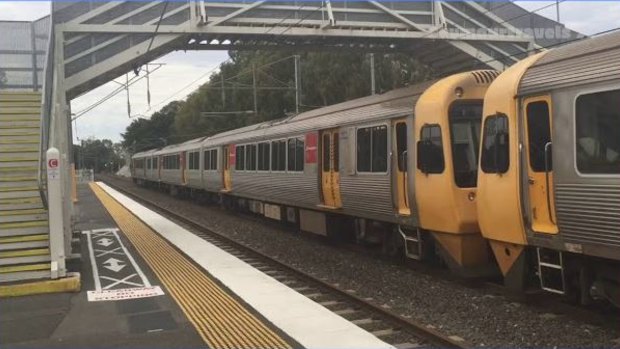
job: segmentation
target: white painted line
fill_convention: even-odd
[[[315,302],[214,245],[193,234],[180,226],[113,189],[101,182],[97,182],[98,185],[172,244],[177,247],[272,323],[306,348],[361,349],[395,349],[366,331]]]
[[[102,279],[105,279],[110,281],[114,281],[114,282],[104,287],[103,290],[107,290],[115,286],[120,284],[124,284],[139,287],[145,287],[145,285],[133,282],[127,281],[137,275],[138,274],[134,273],[122,279],[121,280],[110,277],[105,276],[101,276]]]
[[[86,231],[88,245],[91,265],[92,267],[94,281],[95,285],[95,289],[98,291],[101,291],[101,286],[98,269],[97,266],[93,248],[92,243],[91,235],[92,231]]]
[[[138,264],[128,250],[122,241],[118,233],[119,228],[104,228],[81,232],[86,235],[93,274],[95,286],[95,290],[87,291],[87,296],[89,301],[110,301],[128,299],[149,297],[163,295],[164,293],[159,286],[152,286],[150,282]],[[124,285],[131,288],[115,289],[111,289],[119,285]],[[102,288],[102,281],[112,281]],[[129,281],[134,278],[139,278],[142,283],[135,281]],[[96,249],[93,246],[93,240],[100,247]],[[115,243],[119,245],[109,250],[101,249],[116,246]],[[117,277],[109,276],[110,272],[114,273]],[[115,255],[119,257],[104,257],[108,255]],[[99,263],[106,269],[99,269]],[[127,269],[129,266],[134,269]]]
[[[151,285],[149,281],[145,275],[144,274],[140,267],[136,262],[133,257],[126,248],[122,242],[118,234],[118,229],[113,232],[116,237],[125,254],[134,267],[134,268],[142,280],[143,283],[145,287],[150,287]]]

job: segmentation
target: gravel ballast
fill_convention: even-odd
[[[358,296],[371,298],[378,304],[390,308],[395,312],[414,319],[447,335],[461,338],[474,346],[511,347],[620,347],[620,328],[611,326],[599,326],[580,319],[578,315],[553,313],[540,307],[517,302],[487,291],[466,286],[460,283],[418,272],[412,268],[394,264],[369,255],[333,246],[319,239],[292,232],[275,224],[225,210],[213,205],[202,205],[186,200],[177,199],[157,191],[138,187],[124,179],[114,179],[114,183],[160,205],[190,217],[216,232],[223,233],[290,265],[347,289],[354,290]]]

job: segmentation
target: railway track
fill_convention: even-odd
[[[234,240],[223,234],[206,227],[192,218],[164,207],[133,192],[121,186],[114,180],[103,177],[103,182],[165,216],[190,228],[197,235],[292,288],[300,293],[359,326],[367,330],[375,336],[400,349],[413,348],[421,346],[429,346],[447,348],[470,348],[469,344],[459,338],[446,336],[411,319],[392,312],[387,307],[374,303],[372,299],[359,297],[353,291],[340,288],[338,284],[332,284],[325,281],[263,253],[258,250]]]

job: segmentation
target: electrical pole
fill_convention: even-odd
[[[225,109],[226,107],[225,94],[224,75],[222,71],[221,74],[221,91],[222,105],[222,109]]]
[[[128,117],[131,118],[131,109],[130,102],[129,87],[129,83],[128,72],[126,75],[126,82],[125,86],[127,97],[127,109]]]
[[[374,53],[370,53],[369,55],[370,65],[371,85],[371,93],[372,95],[376,94],[376,90],[375,71],[375,64]]]
[[[299,107],[301,104],[301,73],[300,58],[299,54],[294,56],[295,78],[295,93],[296,107],[295,105],[296,114],[299,114]]]
[[[556,14],[557,22],[560,23],[560,7],[559,9],[560,4],[559,0],[556,0]]]
[[[258,114],[257,105],[257,88],[256,73],[256,69],[255,64],[252,64],[253,84],[253,90],[254,110],[254,114],[256,115]]]

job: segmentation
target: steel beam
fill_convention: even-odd
[[[259,6],[265,3],[265,1],[258,1],[253,3],[245,5],[244,7],[227,15],[223,17],[218,18],[215,20],[208,23],[207,26],[211,27],[216,26],[228,20],[238,16]]]
[[[390,9],[377,1],[371,0],[369,3],[388,14],[411,27],[420,31],[424,31],[424,29],[422,28],[417,24],[408,19],[397,12]]]
[[[323,30],[319,28],[285,27],[281,29],[287,29],[286,34],[274,34],[290,37],[322,36],[339,37],[355,37],[378,38],[407,39],[448,40],[506,42],[530,42],[529,38],[522,36],[516,36],[485,34],[475,34],[463,36],[463,34],[445,32],[429,33],[421,31],[384,31],[334,28]],[[246,35],[271,35],[272,27],[249,27],[231,26],[201,27],[189,28],[186,24],[180,25],[161,25],[158,33],[167,34],[223,34]],[[123,33],[127,34],[136,33],[153,33],[153,26],[114,25],[81,25],[63,24],[58,26],[60,30],[70,33]]]

